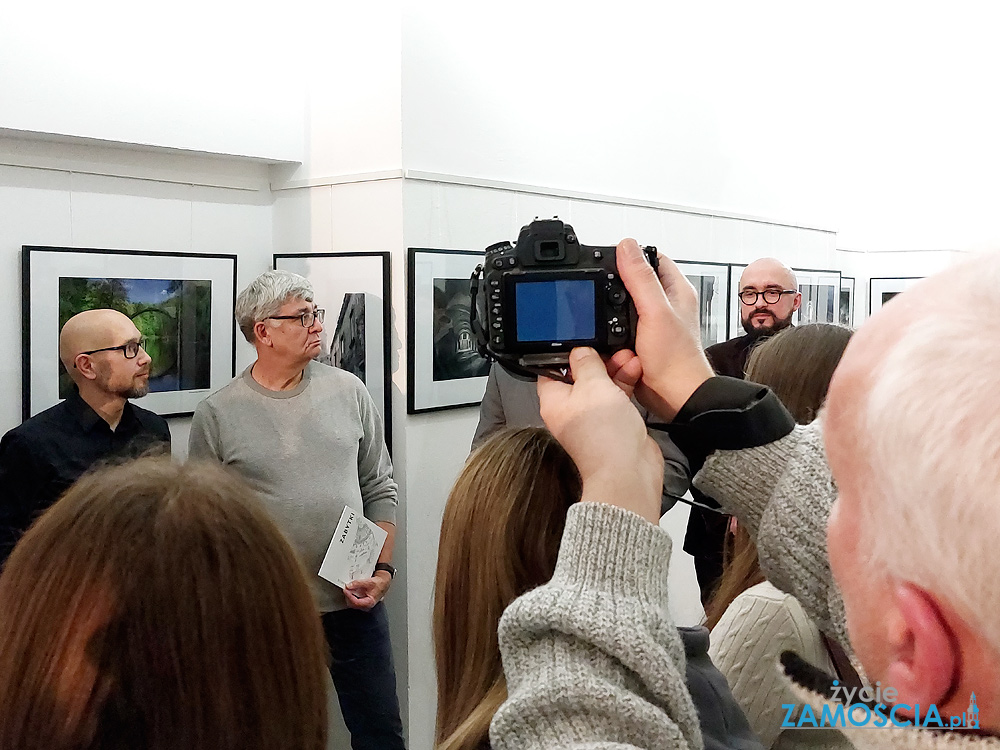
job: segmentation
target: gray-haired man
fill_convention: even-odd
[[[301,276],[283,271],[267,271],[251,283],[237,298],[236,319],[246,339],[255,346],[258,359],[237,378],[198,405],[192,423],[189,445],[190,457],[215,459],[237,470],[256,490],[301,557],[307,569],[332,655],[331,673],[354,750],[404,748],[386,614],[382,602],[396,570],[391,566],[397,493],[380,417],[363,383],[350,373],[312,361],[319,352],[324,313],[314,305],[311,284]],[[373,577],[353,582],[342,590],[316,575],[344,507],[354,507],[389,533]]]

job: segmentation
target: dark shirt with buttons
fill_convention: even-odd
[[[56,501],[79,477],[97,464],[112,463],[152,452],[170,454],[170,434],[166,421],[159,415],[126,402],[119,424],[114,431],[75,391],[71,397],[29,419],[6,433],[0,441],[0,566],[4,563],[17,542],[36,518]]]

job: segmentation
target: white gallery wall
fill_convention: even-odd
[[[388,604],[410,748],[430,750],[433,735],[435,692],[430,615],[439,523],[446,495],[465,458],[478,417],[474,408],[406,416],[406,247],[478,250],[508,238],[533,217],[561,216],[590,244],[613,243],[627,234],[678,259],[741,263],[772,254],[797,267],[838,269],[855,278],[859,321],[867,307],[867,277],[926,275],[944,266],[960,251],[1000,245],[994,209],[1000,197],[997,105],[989,95],[1000,56],[991,38],[998,11],[988,4],[958,1],[945,11],[892,2],[817,6],[792,2],[738,3],[624,2],[611,10],[558,1],[479,7],[441,0],[361,6],[305,0],[261,8],[228,2],[174,4],[170,12],[103,0],[94,4],[11,8],[0,28],[0,309],[11,322],[0,335],[9,355],[0,361],[0,431],[20,422],[19,249],[25,244],[238,254],[239,287],[270,266],[272,252],[391,251],[392,273],[393,456],[403,503],[396,551],[401,570]],[[696,589],[689,563],[676,544],[671,582],[674,613],[682,622],[697,619]],[[189,419],[171,420],[178,456],[185,453]],[[665,522],[672,531],[683,529],[685,511],[678,507]],[[253,350],[238,338],[238,366],[251,362]]]

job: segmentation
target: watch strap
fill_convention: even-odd
[[[378,562],[374,567],[374,571],[384,571],[389,573],[391,579],[394,579],[396,572],[396,568],[390,564],[382,562]]]

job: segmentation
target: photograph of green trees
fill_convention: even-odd
[[[192,390],[211,387],[211,312],[212,280],[183,280],[59,277],[59,328],[70,318],[81,311],[98,308],[115,309],[130,317],[145,339],[144,347],[152,360],[149,384],[152,392]],[[71,382],[60,364],[59,397],[65,398],[73,392]]]

